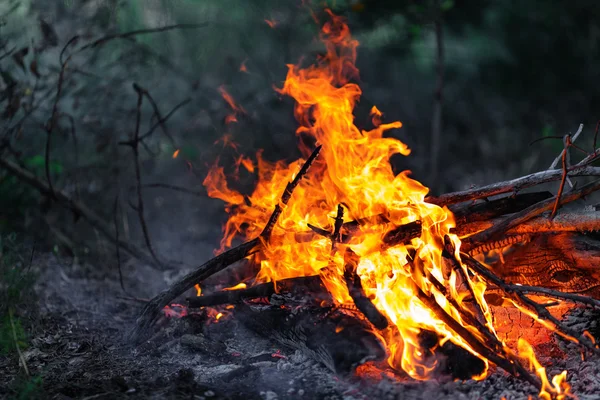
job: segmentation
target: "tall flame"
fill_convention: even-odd
[[[442,308],[480,339],[482,333],[462,321],[458,312],[426,277],[434,277],[457,294],[459,278],[455,272],[444,273],[442,258],[444,237],[448,235],[455,247],[455,256],[459,258],[460,239],[449,232],[455,223],[452,213],[446,208],[424,202],[429,189],[410,177],[410,170],[394,174],[390,160],[394,154],[409,155],[411,150],[401,140],[383,136],[388,130],[402,128],[402,122],[381,123],[382,113],[374,106],[371,111],[374,129],[361,131],[354,123],[353,110],[361,94],[355,62],[358,42],[351,37],[349,29],[342,18],[328,11],[329,19],[323,26],[320,36],[326,47],[326,53],[317,64],[304,68],[289,64],[286,79],[279,93],[290,96],[296,100],[294,114],[300,125],[296,132],[301,137],[300,151],[306,159],[315,144],[322,145],[322,150],[309,173],[295,190],[289,205],[285,207],[273,231],[270,241],[256,258],[260,265],[258,281],[273,281],[300,276],[319,275],[336,301],[341,304],[353,303],[344,281],[344,247],[348,247],[361,258],[356,269],[366,293],[392,325],[382,333],[390,355],[388,361],[392,367],[403,370],[415,379],[428,379],[437,362],[423,353],[418,334],[423,330],[435,331],[441,338],[440,343],[451,341],[483,359],[474,349],[437,317],[417,296],[418,290],[433,296]],[[281,161],[272,163],[265,160],[259,150],[256,165],[258,180],[252,195],[246,197],[229,188],[222,168],[215,165],[204,182],[210,196],[224,200],[230,216],[224,228],[222,249],[231,246],[233,238],[249,239],[259,235],[288,183],[298,171],[303,160],[288,163]],[[294,233],[306,231],[307,223],[333,232],[332,222],[339,204],[344,206],[346,221],[384,214],[390,224],[364,223],[349,243],[339,245],[337,251],[332,254],[330,238],[324,237],[305,244],[294,240]],[[422,235],[407,244],[384,249],[382,239],[394,227],[418,220],[422,222]],[[494,332],[491,315],[483,298],[485,283],[477,277],[471,277],[469,283],[483,307],[487,326]],[[417,277],[407,259],[409,254],[426,274]],[[475,379],[485,378],[486,372]]]

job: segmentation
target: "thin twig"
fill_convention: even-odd
[[[569,135],[566,135],[564,139],[565,147],[562,153],[562,173],[563,173],[560,184],[558,192],[556,196],[556,200],[553,207],[550,217],[551,221],[554,218],[558,210],[561,197],[564,189],[565,183],[568,178],[567,174],[568,162],[569,148],[572,143]],[[584,124],[580,125],[580,130],[583,125]]]
[[[261,236],[265,241],[269,240],[273,229],[280,215],[283,210],[282,206],[285,207],[289,201],[294,190],[308,171],[310,167],[317,157],[322,149],[322,145],[318,145],[306,161],[296,176],[286,187],[281,197],[280,201],[276,206],[261,234]]]
[[[136,110],[136,120],[135,129],[133,137],[133,143],[131,146],[133,152],[135,169],[136,181],[137,203],[136,210],[138,215],[144,238],[147,248],[157,264],[162,266],[163,264],[156,254],[151,241],[149,232],[144,215],[144,205],[141,187],[142,186],[141,175],[141,170],[139,156],[139,134],[141,119],[141,110],[144,94],[144,93],[138,85],[134,83],[133,86],[138,95]]]
[[[566,153],[566,148],[561,151],[561,152],[555,159],[552,163],[548,169],[550,170],[555,169],[558,163],[563,157],[564,153]],[[578,129],[574,136],[572,138],[571,142],[575,142],[582,132],[584,124],[580,124]],[[594,150],[595,148],[595,143],[594,145]]]
[[[517,285],[507,284],[507,287],[512,290],[519,291],[526,293],[534,294],[557,299],[564,300],[587,305],[596,308],[600,308],[600,301],[588,296],[581,295],[573,293],[567,293],[546,288],[533,286],[523,285]]]
[[[160,126],[164,125],[167,120],[179,109],[190,102],[192,101],[189,97],[176,105],[173,109],[162,118],[153,125],[147,132],[140,136],[139,140],[142,141],[151,135],[155,130],[158,126]]]

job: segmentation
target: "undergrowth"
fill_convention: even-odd
[[[28,399],[39,398],[42,394],[42,377],[32,375],[28,368],[23,352],[27,349],[29,341],[27,331],[32,327],[31,316],[36,307],[35,294],[33,287],[36,280],[36,276],[31,267],[33,255],[32,249],[26,257],[26,249],[19,243],[16,233],[7,235],[0,235],[0,355],[8,357],[18,369],[18,373],[11,385],[11,398],[18,399]]]

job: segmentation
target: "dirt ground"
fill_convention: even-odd
[[[279,399],[461,399],[525,399],[536,392],[523,383],[498,371],[482,382],[430,381],[426,382],[402,381],[385,376],[366,376],[341,379],[301,352],[287,349],[255,334],[240,324],[233,313],[210,325],[203,316],[164,319],[152,339],[137,348],[128,343],[127,337],[142,303],[131,300],[121,290],[116,269],[112,277],[101,274],[92,266],[74,263],[51,254],[39,254],[33,264],[40,276],[36,289],[39,299],[39,309],[34,329],[29,334],[29,346],[23,354],[32,375],[41,376],[39,398],[60,399]],[[555,341],[554,345],[566,350],[569,357],[542,361],[553,375],[567,368],[573,391],[581,399],[600,399],[600,359],[591,356],[584,361],[573,345]],[[140,266],[129,265],[125,268],[125,285],[133,293],[149,297],[168,284],[175,276]],[[34,398],[33,394],[18,393],[15,379],[20,375],[16,358],[0,356],[0,398]],[[598,315],[588,310],[577,310],[566,321],[578,329],[588,328],[596,337],[600,332],[597,326]]]

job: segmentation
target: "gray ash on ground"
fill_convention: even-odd
[[[303,352],[290,350],[252,332],[230,315],[210,324],[202,314],[162,320],[153,337],[139,347],[132,347],[126,339],[142,304],[124,298],[116,273],[112,276],[99,275],[92,266],[66,263],[52,255],[39,255],[33,265],[40,275],[36,290],[40,299],[38,317],[29,336],[29,347],[23,351],[31,374],[41,376],[42,398],[59,399],[280,399],[428,399],[527,399],[528,395],[537,396],[534,389],[498,370],[481,382],[442,380],[421,382],[394,378],[389,373],[363,374],[342,379]],[[557,346],[567,350],[568,357],[564,359],[540,359],[553,375],[567,368],[574,393],[582,400],[600,399],[600,365],[597,357],[590,356],[583,362],[575,345],[557,341]],[[167,275],[139,266],[124,270],[126,287],[137,295],[149,296],[166,286]],[[18,374],[17,359],[10,357],[0,357],[0,398],[15,396],[14,382]],[[567,322],[574,327],[596,329],[598,314],[588,310],[577,310],[568,317]]]

